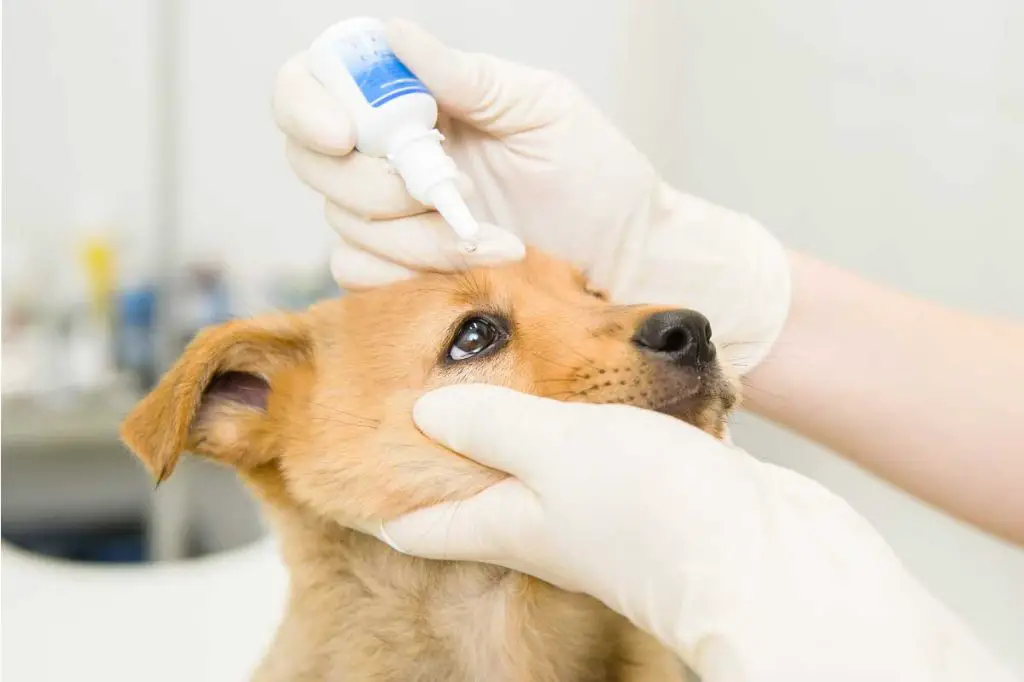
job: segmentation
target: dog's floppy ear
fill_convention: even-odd
[[[198,334],[152,392],[133,409],[121,426],[121,438],[143,462],[159,483],[172,473],[181,452],[186,450],[209,456],[234,466],[251,467],[263,463],[269,455],[261,445],[270,431],[275,393],[294,393],[298,372],[312,363],[312,342],[306,321],[299,316],[282,315],[252,320],[235,321],[205,330]]]

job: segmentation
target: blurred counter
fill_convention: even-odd
[[[4,538],[23,543],[36,543],[37,552],[59,543],[71,548],[95,541],[87,539],[105,531],[123,536],[125,529],[136,529],[139,558],[173,559],[198,555],[246,544],[264,533],[256,507],[230,470],[186,458],[172,479],[156,489],[147,471],[118,439],[119,424],[138,398],[127,390],[81,395],[52,406],[35,398],[5,397],[2,402],[2,506]],[[68,548],[71,553],[86,552]]]
[[[121,421],[131,408],[137,397],[126,392],[109,392],[84,396],[59,406],[46,406],[36,399],[22,398],[4,398],[0,410],[0,422],[2,426],[2,454],[5,459],[12,457],[62,454],[67,450],[98,449],[106,452],[110,450],[118,451],[122,457],[126,452],[119,442],[117,433]]]

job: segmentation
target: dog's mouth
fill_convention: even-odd
[[[711,432],[718,432],[737,399],[737,392],[716,362],[697,367],[684,368],[674,364],[651,363],[641,371],[607,368],[598,374],[603,381],[589,384],[565,399],[582,402],[629,405],[665,414]],[[642,380],[630,379],[640,374],[644,375]],[[557,394],[550,397],[562,397]]]
[[[736,392],[716,365],[694,372],[688,390],[679,390],[665,394],[645,405],[640,406],[674,417],[700,427],[705,428],[723,419],[736,402]]]

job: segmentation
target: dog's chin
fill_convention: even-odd
[[[737,394],[735,389],[722,375],[719,371],[711,371],[702,375],[699,380],[689,391],[677,393],[661,401],[641,406],[688,423],[717,436],[722,433],[730,411],[737,401]]]
[[[646,408],[672,417],[714,434],[720,433],[725,424],[728,412],[719,396],[711,396],[695,395],[688,397],[680,397],[663,403],[647,406]]]

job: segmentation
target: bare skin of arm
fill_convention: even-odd
[[[793,297],[789,319],[771,355],[749,375],[745,406],[838,452],[916,496],[998,536],[1024,545],[1024,325],[951,310],[871,283],[799,254],[792,254]]]

